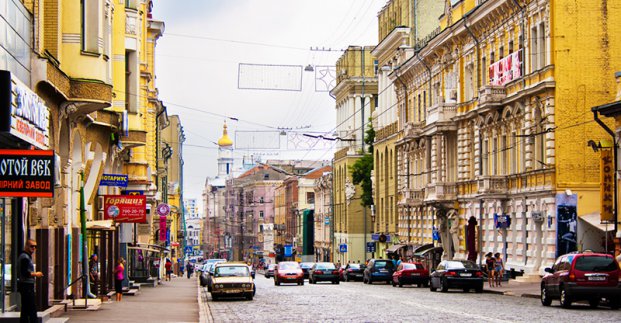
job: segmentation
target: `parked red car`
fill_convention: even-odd
[[[587,300],[592,308],[596,308],[604,297],[611,309],[618,309],[621,305],[621,270],[617,262],[612,255],[589,252],[583,253],[573,253],[560,256],[551,268],[544,268],[547,273],[543,278],[541,284],[541,301],[544,306],[550,306],[553,299],[559,299],[562,307],[569,308],[574,301]]]
[[[422,263],[411,263],[403,262],[397,267],[397,271],[393,273],[392,284],[393,288],[397,286],[401,287],[406,284],[415,284],[419,287],[423,286],[428,287],[429,283],[429,271],[425,269]]]
[[[293,261],[287,261],[285,262],[281,262],[276,266],[274,274],[274,282],[277,287],[282,283],[296,283],[299,285],[304,285],[304,274],[300,266],[297,262]]]

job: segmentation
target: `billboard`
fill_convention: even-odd
[[[104,195],[104,219],[110,219],[120,223],[147,223],[146,212],[146,196],[142,195]]]
[[[54,189],[54,180],[55,162],[54,151],[50,150],[4,150],[0,149],[0,196],[5,197],[45,197],[49,198],[53,197]]]

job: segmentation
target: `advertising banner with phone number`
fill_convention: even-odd
[[[118,223],[147,223],[146,212],[146,196],[142,195],[104,195],[104,219],[111,219]]]

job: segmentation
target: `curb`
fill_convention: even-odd
[[[203,289],[200,285],[200,280],[197,280],[197,295],[198,293],[197,299],[199,307],[199,322],[202,323],[212,323],[214,322],[208,304],[206,303],[207,299],[207,297],[203,298]]]
[[[535,294],[526,293],[520,294],[515,294],[514,292],[510,291],[501,291],[484,289],[484,293],[499,295],[510,296],[516,297],[531,298],[539,299],[541,295]]]

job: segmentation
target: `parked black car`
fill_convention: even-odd
[[[309,283],[314,284],[320,281],[330,281],[334,284],[339,284],[339,271],[333,263],[325,262],[318,262],[310,269],[309,274]]]
[[[309,279],[309,272],[312,267],[315,263],[311,262],[302,262],[301,264],[300,262],[300,267],[301,267],[304,273],[304,277],[305,279]]]
[[[363,264],[352,263],[348,264],[347,264],[343,270],[341,277],[343,281],[363,280],[364,273],[364,269],[367,267]]]
[[[482,293],[484,282],[483,273],[478,265],[471,261],[463,260],[455,260],[451,261],[442,261],[430,276],[430,290],[435,291],[439,288],[442,292],[446,292],[451,288],[460,288],[467,292],[471,289],[473,289],[478,293]]]
[[[392,280],[392,276],[395,270],[395,267],[392,260],[382,259],[371,259],[368,263],[367,268],[364,269],[363,279],[363,283],[367,284],[371,284],[375,281],[383,281],[389,284]]]

